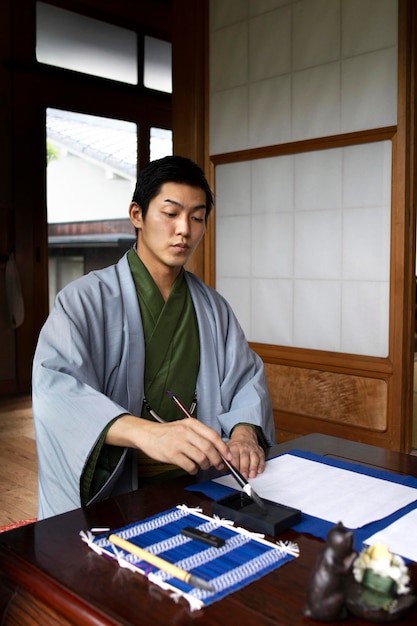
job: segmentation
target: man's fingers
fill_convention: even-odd
[[[212,466],[220,469],[223,465],[221,454],[231,458],[231,454],[226,444],[215,431],[194,419],[186,418],[187,419],[161,424],[152,423],[152,427],[148,427],[148,437],[143,437],[141,449],[151,457],[163,462],[174,463],[191,474],[195,474],[199,468],[206,469]]]
[[[263,472],[265,467],[265,457],[263,449],[259,445],[252,442],[247,443],[240,441],[229,441],[229,447],[233,455],[232,462],[243,475],[246,478],[254,478],[259,474]]]

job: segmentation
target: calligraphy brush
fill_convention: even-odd
[[[260,497],[255,491],[251,485],[233,464],[228,461],[221,453],[220,455],[221,457],[226,466],[227,466],[235,479],[244,492],[252,499],[257,506],[263,510],[265,510],[266,506]],[[171,396],[173,400],[177,405],[186,418],[192,418],[192,416],[187,409],[177,397],[171,391],[167,391],[167,394]]]
[[[213,591],[213,587],[204,580],[199,577],[194,575],[187,571],[182,569],[174,564],[166,561],[160,557],[124,539],[113,533],[108,536],[108,540],[115,545],[132,554],[144,561],[152,565],[174,577],[185,582],[190,585],[206,591]]]

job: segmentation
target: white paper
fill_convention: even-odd
[[[366,524],[383,518],[412,502],[417,501],[417,489],[359,473],[288,454],[267,461],[264,473],[249,481],[256,492],[263,498],[298,509],[305,513],[336,524],[340,521],[348,528],[359,528]],[[236,483],[231,474],[215,480],[216,482],[236,489]]]
[[[384,529],[367,538],[364,543],[370,545],[377,543],[381,543],[387,545],[392,553],[397,554],[401,556],[417,562],[417,508],[400,518]]]

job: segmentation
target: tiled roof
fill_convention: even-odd
[[[134,242],[136,238],[133,232],[131,234],[123,233],[111,233],[79,234],[63,236],[48,236],[48,246],[61,248],[67,247],[71,248],[92,247],[94,248],[100,246],[111,245],[113,246],[126,244],[127,248]]]
[[[110,169],[123,178],[136,180],[137,148],[137,129],[134,123],[52,109],[47,110],[47,137],[53,144],[57,144],[72,153],[101,165]]]

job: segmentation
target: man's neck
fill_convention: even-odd
[[[174,283],[181,271],[181,266],[175,267],[166,266],[161,264],[154,264],[143,258],[138,250],[137,253],[143,264],[144,264],[159,290],[165,302],[169,296]]]

